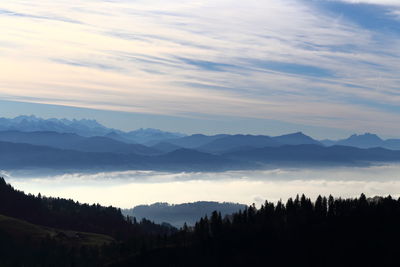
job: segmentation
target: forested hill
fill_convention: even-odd
[[[314,202],[304,196],[288,200],[286,204],[280,202],[276,204],[267,202],[260,209],[250,206],[242,212],[234,214],[230,219],[222,217],[215,211],[210,218],[202,218],[192,230],[188,229],[181,231],[179,241],[173,246],[157,248],[118,262],[111,266],[288,266],[352,266],[399,266],[400,262],[398,255],[400,232],[400,201],[389,196],[385,198],[377,197],[368,199],[363,195],[356,199],[339,199],[320,197]]]
[[[40,225],[45,226],[78,231],[91,232],[110,235],[119,240],[129,237],[153,233],[158,234],[166,234],[170,232],[171,228],[154,224],[146,220],[139,222],[135,222],[128,220],[122,215],[121,210],[113,207],[105,207],[98,204],[89,205],[65,199],[28,195],[23,192],[16,190],[3,179],[0,176],[0,214],[24,220],[28,222]]]
[[[123,256],[133,254],[146,247],[151,247],[159,242],[160,238],[174,234],[177,230],[169,225],[158,225],[144,219],[139,222],[135,219],[125,217],[121,214],[121,210],[113,207],[105,207],[97,204],[89,205],[65,199],[36,196],[16,190],[0,177],[0,267],[17,266],[46,266],[69,267],[105,266]],[[129,243],[129,250],[124,249]]]

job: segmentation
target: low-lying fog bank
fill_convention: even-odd
[[[91,203],[99,203],[103,205],[111,205],[123,208],[130,208],[142,204],[149,204],[157,202],[182,203],[206,200],[208,201],[231,202],[248,204],[255,203],[259,205],[266,200],[271,201],[285,200],[290,197],[303,193],[312,198],[316,198],[319,194],[324,195],[332,194],[337,197],[353,197],[365,192],[366,196],[385,195],[400,196],[400,165],[383,165],[361,168],[345,168],[301,169],[279,169],[260,171],[236,171],[213,173],[170,173],[147,171],[133,171],[86,174],[75,173],[55,176],[22,178],[15,174],[4,174],[6,180],[16,188],[27,193],[58,197],[69,198],[82,202]]]

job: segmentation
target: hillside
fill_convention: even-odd
[[[171,229],[162,227],[145,221],[142,223],[133,223],[129,221],[122,215],[121,210],[113,207],[106,207],[95,204],[90,205],[77,202],[71,200],[56,198],[49,198],[40,196],[27,195],[20,191],[16,190],[10,185],[6,183],[4,179],[0,177],[0,208],[0,214],[22,220],[30,223],[49,227],[82,232],[91,232],[101,234],[110,235],[118,239],[127,238],[131,235],[136,236],[153,232],[156,233],[168,233]]]
[[[26,237],[28,237],[32,243],[39,243],[46,239],[50,239],[68,246],[80,247],[83,246],[101,246],[115,242],[115,239],[109,236],[100,234],[90,233],[59,229],[37,225],[18,219],[6,216],[0,214],[0,231],[7,234],[15,240],[23,242]]]
[[[105,207],[95,204],[89,205],[65,199],[28,195],[15,189],[0,177],[0,266],[59,266],[63,267],[78,266],[107,266],[111,262],[124,255],[123,244],[129,244],[129,253],[136,253],[140,248],[156,242],[158,235],[166,237],[177,231],[170,226],[157,225],[144,219],[139,222],[123,216],[119,208]]]

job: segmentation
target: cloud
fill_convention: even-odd
[[[101,70],[110,71],[108,70],[122,71],[122,68],[115,66],[105,64],[97,62],[93,62],[81,61],[78,60],[74,61],[75,60],[59,59],[55,58],[49,60],[58,63],[68,65],[76,67],[80,67],[93,68]]]
[[[400,20],[400,8],[393,10],[389,13],[392,15],[397,19]]]
[[[378,195],[383,196],[390,194],[395,197],[399,197],[400,183],[398,176],[400,168],[397,164],[364,168],[282,169],[276,169],[261,171],[241,171],[214,173],[169,173],[146,171],[109,172],[93,174],[76,173],[49,177],[18,178],[17,174],[9,174],[6,180],[18,189],[30,193],[59,197],[70,198],[86,203],[98,203],[125,208],[130,208],[136,205],[158,202],[180,203],[209,200],[222,202],[226,201],[250,204],[254,202],[261,205],[264,200],[273,201],[284,200],[302,193],[314,199],[320,194],[327,196],[331,194],[337,197],[355,197],[364,192],[369,198]],[[100,201],[98,195],[102,196]]]
[[[237,2],[232,0],[199,1],[173,0],[166,3],[160,0],[116,1],[55,1],[45,0],[28,5],[26,0],[7,0],[2,2],[2,10],[8,12],[0,12],[0,44],[14,44],[0,47],[0,97],[4,99],[122,111],[190,117],[194,114],[210,116],[238,116],[246,118],[271,119],[316,126],[375,131],[388,134],[399,130],[398,106],[400,95],[398,90],[400,65],[399,54],[400,37],[395,31],[397,23],[386,9],[368,9],[361,12],[372,12],[371,18],[392,22],[374,27],[356,18],[364,13],[350,13],[348,9],[322,8],[318,1],[282,0]],[[382,4],[393,4],[389,1],[373,1]]]
[[[51,20],[64,22],[81,24],[81,22],[77,20],[71,19],[64,17],[60,17],[49,15],[36,15],[32,14],[24,13],[17,12],[4,9],[0,9],[0,15],[4,16],[8,16],[17,17],[34,19]]]
[[[284,73],[295,74],[307,76],[326,77],[333,77],[334,75],[330,70],[309,65],[300,64],[296,64],[288,62],[269,61],[257,60],[252,60],[252,64],[257,68],[276,71]]]

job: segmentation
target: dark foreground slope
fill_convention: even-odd
[[[224,219],[215,211],[210,218],[203,218],[196,225],[193,230],[181,230],[179,238],[175,239],[172,245],[147,250],[116,262],[111,266],[289,266],[333,266],[399,266],[400,260],[398,256],[400,232],[400,200],[395,200],[390,197],[369,199],[362,195],[357,199],[335,199],[331,196],[327,199],[319,197],[314,204],[308,198],[304,197],[288,200],[286,204],[280,202],[276,205],[267,202],[261,209],[250,207],[243,212],[236,213],[229,219]]]
[[[102,207],[98,205],[86,206],[69,200],[34,197],[15,190],[1,179],[0,188],[0,214],[7,214],[0,217],[0,266],[251,266],[399,266],[400,261],[398,256],[400,233],[400,200],[391,197],[367,199],[364,195],[356,199],[339,199],[319,197],[314,203],[304,196],[275,204],[267,202],[259,210],[252,206],[225,218],[215,211],[211,216],[200,219],[193,228],[184,228],[176,232],[165,226],[158,226],[146,221],[137,224],[134,219],[124,218],[117,209]],[[89,229],[90,234],[80,229]],[[85,239],[94,241],[85,244]]]
[[[106,235],[83,232],[76,231],[70,230],[65,230],[54,228],[37,225],[30,223],[26,221],[2,215],[0,215],[0,231],[8,233],[10,237],[16,240],[24,240],[28,235],[30,240],[34,243],[38,243],[44,239],[48,238],[52,238],[57,241],[74,246],[78,247],[87,245],[88,246],[100,246],[105,244],[109,244],[116,241],[111,237]]]
[[[100,234],[65,230],[37,225],[18,219],[6,216],[0,215],[0,266],[48,266],[52,263],[60,262],[56,266],[71,266],[73,263],[77,266],[86,266],[90,264],[94,265],[101,262],[100,253],[100,248],[112,245],[116,242],[112,237]],[[83,257],[75,251],[85,251],[91,257]],[[80,264],[85,262],[87,264]]]
[[[0,266],[104,266],[109,262],[115,261],[115,254],[119,255],[122,244],[130,244],[130,252],[138,251],[140,247],[153,243],[160,236],[168,236],[176,231],[173,227],[157,225],[145,219],[139,222],[123,216],[120,209],[95,205],[82,204],[71,200],[29,195],[15,189],[0,178]]]
[[[150,232],[163,234],[168,233],[170,229],[151,223],[144,225],[146,221],[141,225],[138,223],[133,223],[125,218],[122,214],[120,209],[113,207],[105,207],[98,204],[89,205],[65,199],[28,195],[23,192],[16,190],[10,185],[6,183],[4,179],[0,177],[0,214],[24,220],[32,223],[55,228],[106,234],[118,239],[122,239],[131,235],[136,235]]]

